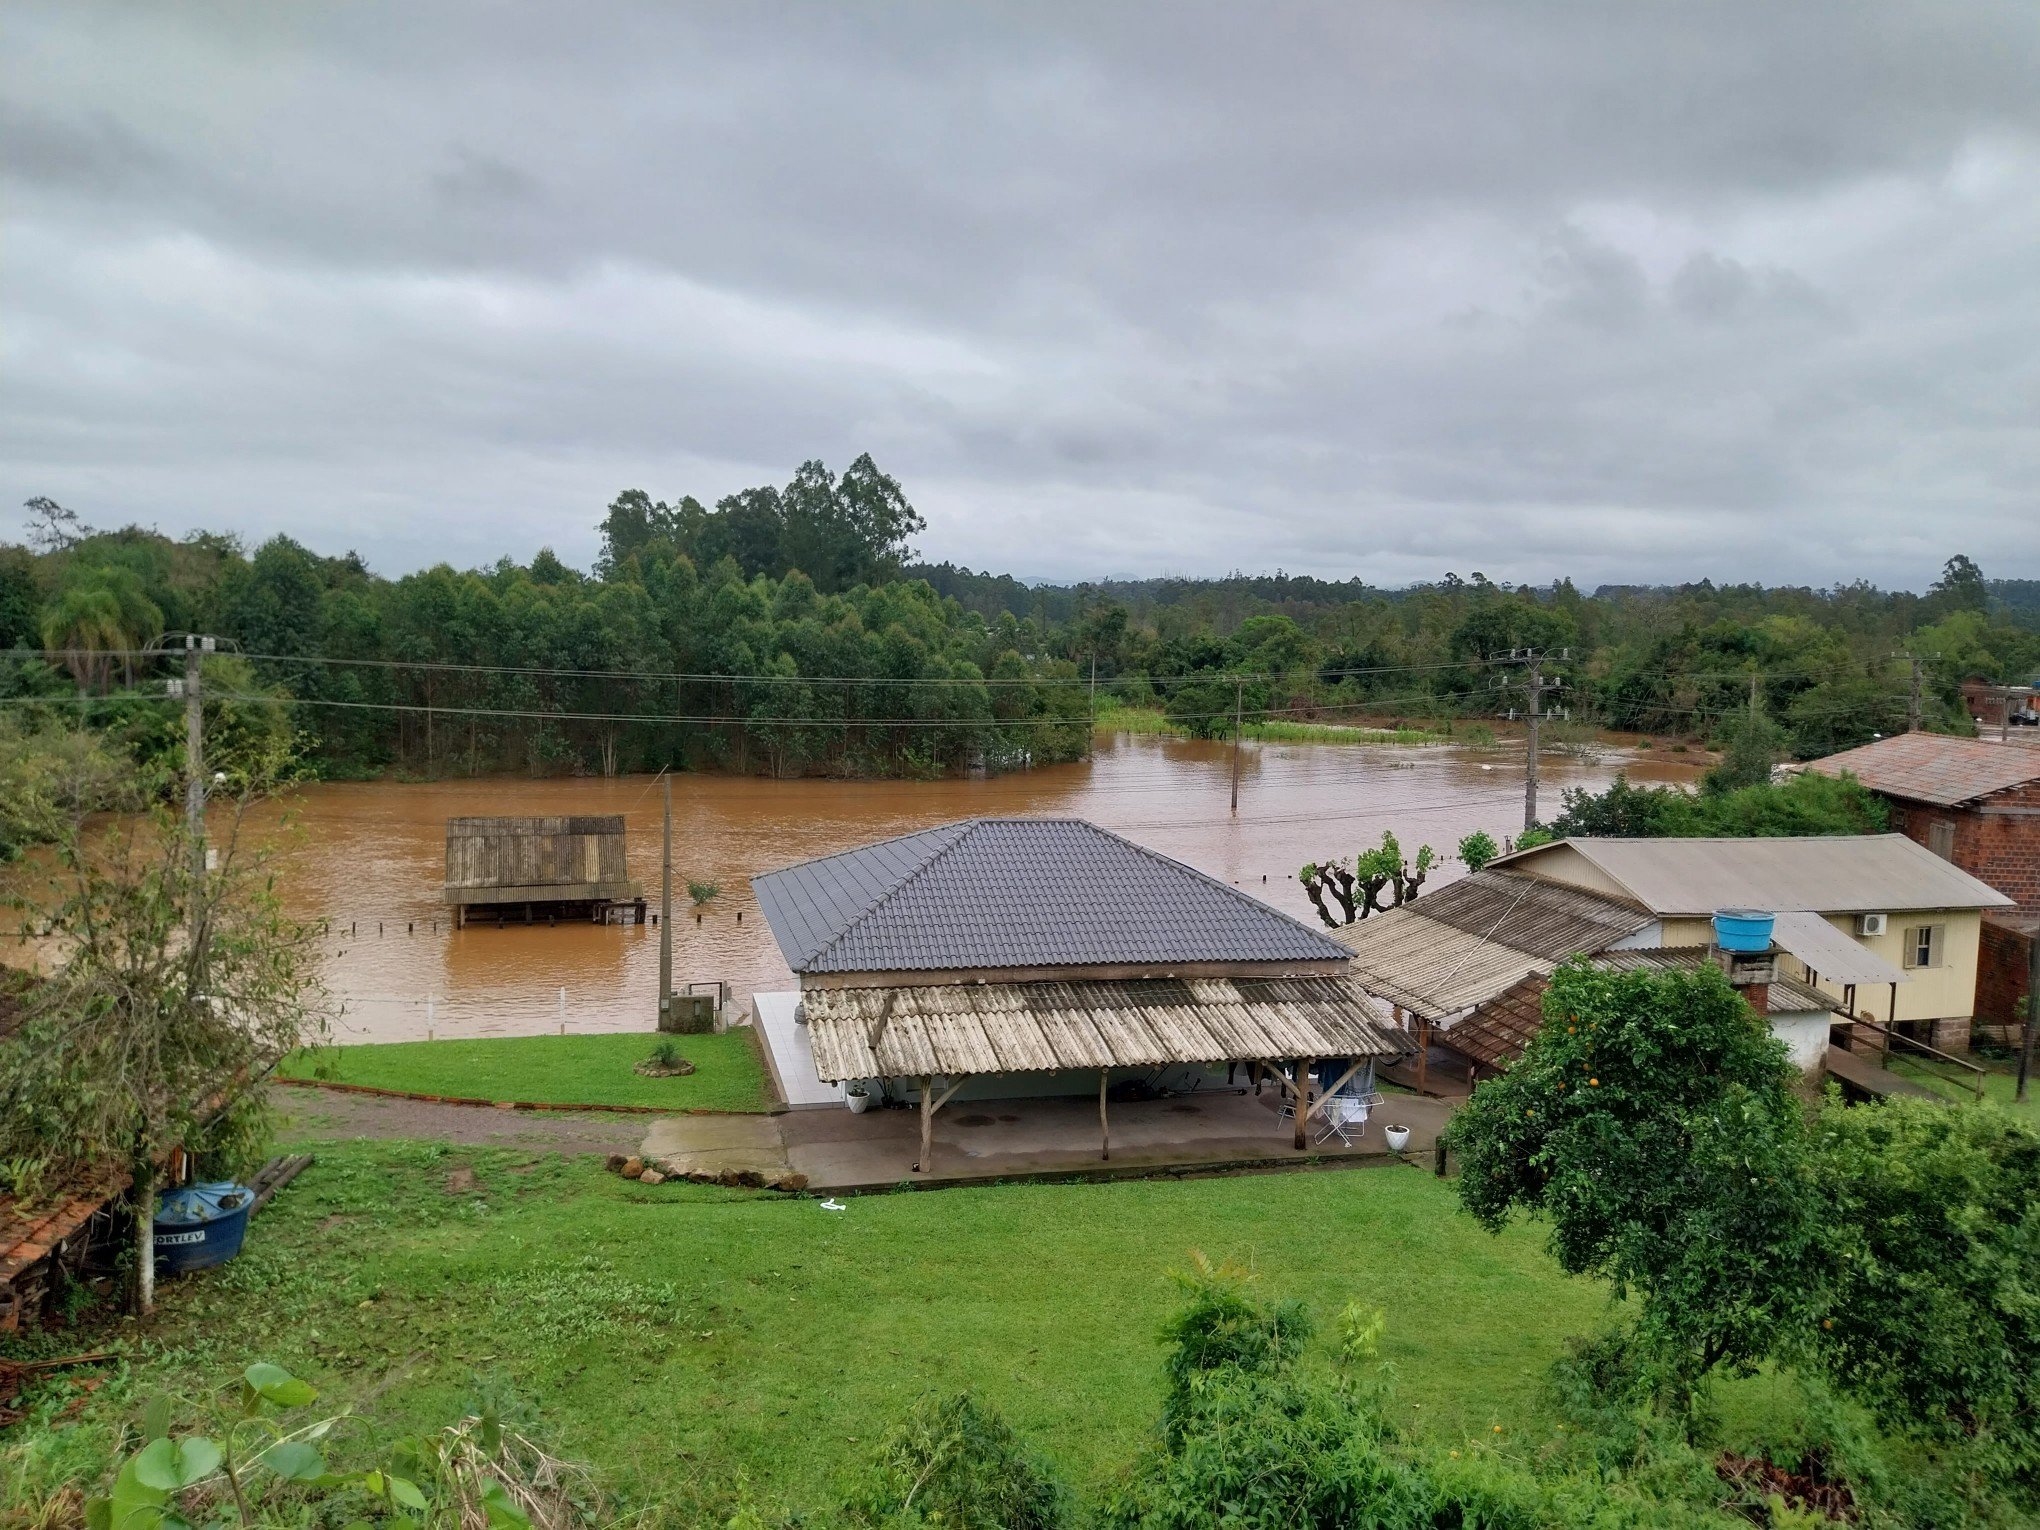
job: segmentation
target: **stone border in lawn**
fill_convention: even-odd
[[[782,1113],[784,1106],[771,1106],[759,1111],[738,1111],[699,1107],[676,1107],[626,1104],[502,1101],[473,1097],[443,1096],[340,1081],[272,1075],[271,1082],[292,1087],[312,1088],[427,1103],[533,1112],[593,1112],[622,1114],[732,1116],[769,1115]]]

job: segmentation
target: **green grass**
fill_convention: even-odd
[[[2040,1124],[2040,1075],[2029,1081],[2028,1099],[2022,1104],[2015,1103],[2016,1063],[2001,1059],[1971,1058],[1984,1067],[1983,1096],[1985,1100],[2005,1107],[2023,1119]],[[1957,1103],[1973,1103],[1975,1098],[1971,1088],[1972,1076],[1941,1064],[1933,1072],[1916,1060],[1895,1053],[1888,1061],[1891,1071],[1920,1083]]]
[[[1376,728],[1277,720],[1246,723],[1244,736],[1273,742],[1310,742],[1415,745],[1449,742],[1447,735],[1413,728]],[[1169,721],[1161,708],[1112,705],[1100,707],[1094,720],[1097,731],[1154,735],[1187,736],[1185,730]]]
[[[1094,1487],[1130,1455],[1154,1420],[1161,1394],[1159,1328],[1179,1295],[1168,1276],[1196,1249],[1254,1267],[1268,1294],[1302,1297],[1326,1330],[1348,1300],[1383,1306],[1403,1414],[1436,1441],[1551,1438],[1539,1382],[1565,1337],[1606,1321],[1604,1289],[1559,1273],[1530,1229],[1490,1238],[1461,1213],[1447,1184],[1406,1167],[1184,1181],[996,1186],[858,1198],[833,1214],[816,1202],[675,1184],[648,1188],[605,1174],[595,1160],[380,1141],[317,1145],[317,1161],[254,1223],[244,1256],[220,1272],[168,1283],[154,1328],[119,1339],[131,1358],[123,1381],[87,1402],[76,1432],[87,1442],[155,1390],[213,1387],[258,1357],[291,1367],[337,1402],[381,1389],[366,1409],[392,1429],[429,1426],[453,1416],[479,1377],[507,1384],[540,1410],[546,1438],[634,1498],[675,1500],[691,1514],[728,1495],[742,1472],[769,1504],[814,1506],[923,1390],[975,1388],[1079,1484]],[[91,1335],[64,1334],[71,1348],[92,1348]]]
[[[321,1048],[293,1055],[280,1070],[289,1077],[325,1079],[420,1094],[553,1104],[634,1105],[747,1112],[767,1109],[769,1093],[754,1041],[746,1031],[662,1038],[650,1032],[370,1044]],[[662,1039],[670,1039],[698,1071],[685,1077],[648,1078],[632,1071]]]

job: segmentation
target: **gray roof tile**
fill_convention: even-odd
[[[892,839],[755,877],[752,886],[790,967],[800,973],[1339,961],[1349,954],[1336,942],[1235,888],[1085,821],[1072,819],[974,819]]]

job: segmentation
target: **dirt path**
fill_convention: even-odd
[[[270,1097],[281,1118],[279,1137],[288,1142],[362,1138],[432,1140],[472,1145],[546,1149],[567,1153],[635,1153],[651,1118],[626,1114],[533,1112],[443,1104],[306,1088],[276,1088]]]

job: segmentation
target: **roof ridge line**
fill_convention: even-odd
[[[848,938],[881,907],[892,900],[965,841],[988,820],[981,817],[972,817],[916,832],[923,834],[943,829],[960,830],[948,842],[843,925],[831,939],[805,959],[810,964],[822,959]]]

